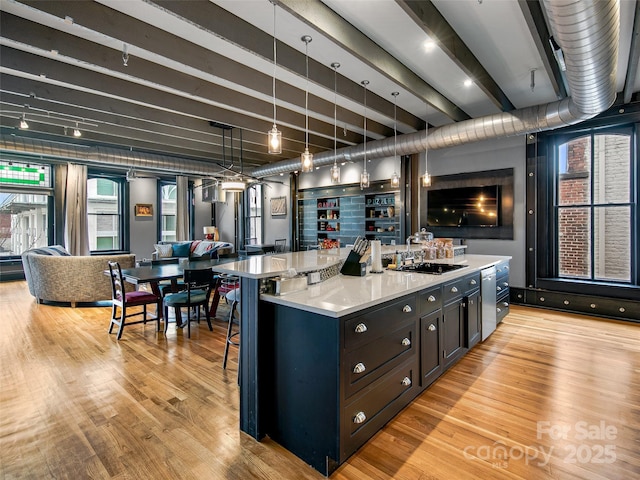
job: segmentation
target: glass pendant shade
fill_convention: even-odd
[[[309,152],[308,148],[305,148],[305,150],[301,155],[301,171],[307,173],[313,171],[313,154]]]
[[[362,189],[368,188],[370,185],[370,180],[369,173],[366,171],[361,172],[360,187]]]
[[[400,184],[400,178],[398,174],[394,171],[391,177],[391,187],[394,188],[398,188]]]
[[[341,172],[340,171],[340,167],[336,164],[335,164],[331,167],[330,172],[330,174],[331,182],[335,184],[340,182],[340,176]]]
[[[422,186],[425,187],[430,187],[431,185],[431,177],[429,173],[428,172],[424,172],[426,173],[422,176]]]
[[[275,123],[272,129],[268,133],[268,154],[281,154],[282,152],[281,132],[277,128]]]

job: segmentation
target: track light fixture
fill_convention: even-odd
[[[76,137],[81,137],[82,135],[81,131],[78,128],[78,122],[76,122],[75,129],[73,131],[73,136]]]
[[[28,129],[29,127],[29,125],[26,120],[26,115],[24,112],[23,114],[19,124],[19,128],[22,129]]]

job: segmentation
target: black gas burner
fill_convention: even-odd
[[[404,265],[398,270],[400,271],[421,273],[438,275],[463,268],[467,267],[469,265],[451,264],[427,263],[417,263],[411,264]]]

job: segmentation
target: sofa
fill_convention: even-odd
[[[233,244],[226,242],[203,240],[190,241],[160,242],[154,245],[155,249],[152,255],[152,260],[166,260],[168,261],[183,258],[188,258],[192,261],[218,258],[218,254],[223,254],[232,253],[234,248]]]
[[[28,250],[22,254],[22,260],[25,277],[30,292],[39,304],[45,301],[70,303],[73,308],[79,303],[93,303],[106,300],[111,300],[112,294],[110,276],[103,274],[108,268],[108,261],[117,261],[123,269],[135,267],[135,254],[125,254],[85,256],[72,256],[60,245]]]

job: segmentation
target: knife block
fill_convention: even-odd
[[[348,256],[339,272],[345,275],[356,276],[366,276],[366,262],[361,262],[361,257],[356,252],[351,251]]]

